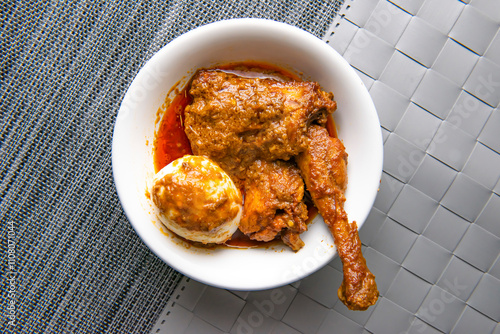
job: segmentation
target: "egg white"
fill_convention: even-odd
[[[207,180],[207,182],[199,187],[205,186],[203,190],[194,187],[193,191],[204,191],[207,199],[215,200],[223,196],[229,197],[232,202],[231,207],[238,206],[238,213],[234,218],[209,231],[203,231],[191,230],[180,225],[173,220],[170,208],[175,211],[175,203],[166,203],[167,210],[159,210],[158,217],[167,228],[185,239],[206,244],[212,243],[219,244],[223,243],[231,238],[238,228],[241,219],[242,211],[242,203],[236,201],[232,194],[239,194],[239,191],[229,176],[217,165],[206,157],[187,155],[172,162],[160,170],[153,178],[150,192],[151,200],[155,203],[153,198],[155,186],[164,178],[171,175],[176,178],[184,179],[189,177],[181,167],[183,163],[186,163],[202,172],[211,169],[215,169],[219,171],[223,177],[221,181],[215,180]],[[159,191],[166,191],[161,186]]]

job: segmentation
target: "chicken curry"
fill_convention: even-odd
[[[374,276],[368,268],[361,252],[361,244],[355,222],[349,222],[344,207],[347,178],[347,155],[344,146],[334,133],[334,128],[327,121],[337,106],[332,94],[322,91],[318,83],[301,80],[281,70],[274,71],[267,66],[238,64],[219,68],[199,70],[185,89],[177,97],[176,112],[170,115],[166,114],[158,132],[155,147],[155,167],[157,171],[176,158],[188,154],[205,156],[216,162],[231,178],[244,194],[243,213],[238,230],[252,240],[263,242],[280,239],[294,251],[298,251],[305,245],[299,236],[307,230],[308,210],[304,199],[309,196],[332,233],[339,256],[343,264],[344,279],[337,296],[351,309],[363,310],[374,304],[379,296]]]

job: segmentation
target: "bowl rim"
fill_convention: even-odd
[[[319,48],[328,49],[329,56],[334,57],[336,62],[342,63],[348,73],[364,87],[373,111],[372,120],[380,128],[380,123],[372,100],[363,83],[349,63],[330,46],[317,37],[297,27],[288,24],[267,19],[251,18],[239,18],[218,21],[201,26],[187,32],[175,38],[159,50],[143,65],[130,85],[122,101],[114,126],[112,144],[112,167],[114,182],[119,199],[126,216],[136,232],[150,250],[171,267],[185,275],[203,283],[220,288],[247,291],[268,289],[285,285],[301,279],[320,269],[329,262],[336,254],[335,250],[331,257],[325,260],[315,269],[287,279],[271,283],[256,282],[255,284],[247,284],[243,285],[236,283],[220,283],[206,278],[201,274],[188,270],[171,258],[162,253],[159,249],[147,236],[140,227],[140,223],[135,218],[135,214],[124,199],[128,190],[121,178],[121,174],[117,152],[119,145],[117,138],[118,129],[121,125],[120,115],[124,111],[126,98],[133,92],[141,74],[148,69],[172,49],[187,43],[194,37],[216,32],[220,29],[227,30],[237,26],[244,26],[251,28],[269,29],[270,31],[306,41]],[[379,143],[375,143],[379,152],[377,161],[372,161],[378,173],[378,183],[382,177],[383,147],[382,134],[380,129]],[[370,206],[363,219],[358,222],[358,228],[362,227],[374,203],[376,196],[376,192],[372,196]]]

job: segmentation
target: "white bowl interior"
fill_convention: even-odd
[[[187,246],[163,227],[156,216],[155,209],[145,194],[148,182],[154,174],[153,149],[156,115],[170,89],[182,80],[178,87],[182,87],[197,69],[234,61],[261,61],[274,64],[301,74],[304,79],[318,81],[324,90],[333,92],[339,108],[334,115],[339,137],[343,141],[349,155],[348,168],[348,185],[345,208],[350,220],[357,221],[359,228],[363,224],[373,204],[379,185],[382,168],[382,138],[378,118],[372,101],[364,85],[352,68],[337,52],[317,38],[297,28],[281,23],[259,19],[237,19],[218,22],[198,28],[179,37],[164,47],[148,61],[138,74],[129,88],[123,101],[116,121],[113,138],[112,155],[113,171],[118,195],[127,216],[139,235],[153,252],[173,268],[196,280],[213,286],[236,290],[258,290],[276,287],[296,281],[319,269],[332,260],[336,253],[332,237],[319,215],[302,236],[306,246],[296,254],[285,246],[251,249],[232,249],[222,248],[207,250]]]

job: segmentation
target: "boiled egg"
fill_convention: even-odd
[[[242,212],[242,195],[229,176],[214,161],[202,156],[187,155],[172,162],[155,174],[150,191],[151,199],[159,210],[158,217],[165,226],[178,235],[189,240],[206,244],[220,244],[228,240],[238,228]]]

